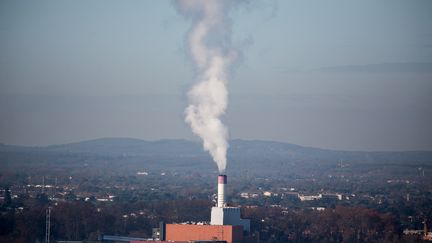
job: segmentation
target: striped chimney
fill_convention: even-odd
[[[226,206],[225,199],[225,187],[227,183],[227,176],[225,175],[219,175],[218,178],[218,190],[217,203],[217,207],[222,208]]]

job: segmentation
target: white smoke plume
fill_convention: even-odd
[[[226,127],[222,122],[220,118],[225,112],[228,102],[227,79],[229,66],[236,58],[237,54],[231,46],[231,22],[228,14],[231,8],[241,1],[237,0],[175,0],[174,2],[179,12],[187,18],[192,20],[192,26],[187,36],[187,40],[188,48],[196,67],[197,83],[188,93],[189,105],[185,111],[186,115],[185,120],[191,127],[193,132],[202,138],[204,149],[209,152],[216,163],[221,174],[226,170],[228,142],[228,131]]]

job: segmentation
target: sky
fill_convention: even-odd
[[[229,93],[228,111],[222,118],[228,128],[231,139],[252,139],[282,141],[301,145],[331,149],[381,151],[432,150],[432,0],[327,0],[255,0],[238,6],[231,13],[233,45],[241,51],[241,58],[234,64],[228,85]],[[184,120],[184,110],[187,105],[187,92],[196,80],[192,63],[184,42],[191,23],[177,12],[170,0],[138,0],[132,1],[86,0],[2,0],[0,6],[0,143],[37,146],[66,143],[105,137],[130,137],[151,140],[174,138],[197,140]]]

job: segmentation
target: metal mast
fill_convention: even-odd
[[[46,210],[46,228],[45,243],[49,243],[50,241],[50,221],[51,207],[49,206]]]

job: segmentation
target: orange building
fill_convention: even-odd
[[[189,241],[163,241],[147,240],[133,240],[129,242],[132,243],[147,243],[145,242],[150,243],[192,243]]]
[[[242,242],[243,238],[243,226],[221,225],[202,225],[180,224],[166,224],[166,233],[165,240],[168,241],[225,241],[228,243],[238,243]]]

